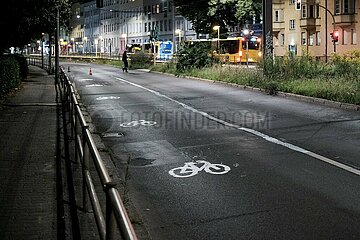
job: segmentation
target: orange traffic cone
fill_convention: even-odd
[[[92,75],[92,71],[90,67],[89,74],[90,75]]]

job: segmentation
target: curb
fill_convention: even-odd
[[[274,95],[279,96],[285,98],[291,98],[296,100],[300,100],[305,102],[321,104],[332,107],[338,108],[355,111],[360,111],[360,105],[353,104],[335,101],[321,98],[313,97],[302,95],[297,94],[278,91]],[[221,84],[236,87],[258,92],[265,93],[267,92],[267,90],[259,88],[243,85],[215,80],[212,80],[195,77],[189,76],[180,76],[183,78],[203,81]],[[169,76],[173,76],[177,77],[174,74],[155,71],[150,71],[150,72],[167,75]]]

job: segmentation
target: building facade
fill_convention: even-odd
[[[284,56],[289,54],[298,55],[304,55],[308,54],[316,57],[320,59],[326,59],[334,53],[343,54],[352,50],[359,49],[358,34],[360,31],[360,17],[359,13],[360,7],[360,2],[356,0],[303,0],[301,4],[297,4],[297,0],[273,0],[273,30],[274,56]],[[331,33],[338,34],[338,41],[334,43]]]
[[[69,39],[64,39],[63,35],[62,38],[65,42],[63,43],[68,42],[67,48],[68,51],[73,53],[82,52],[84,51],[84,45],[83,40],[85,35],[84,28],[84,22],[82,5],[79,3],[74,3],[71,8],[71,12],[70,27],[70,32]]]
[[[100,11],[96,6],[96,2],[94,1],[90,1],[80,5],[82,5],[83,12],[84,34],[83,42],[84,44],[84,53],[92,53],[98,51],[99,46],[98,41],[100,34]]]
[[[84,53],[94,52],[98,52],[110,54],[121,54],[128,45],[149,43],[149,35],[152,31],[156,34],[159,41],[174,41],[178,43],[187,39],[192,39],[196,38],[196,33],[192,28],[192,24],[176,12],[171,0],[104,0],[102,9],[97,8],[95,0],[79,4],[82,6],[73,6],[73,14],[70,37],[80,40],[77,36],[79,35],[77,30],[82,29],[83,35],[80,43],[82,43]],[[80,14],[77,13],[76,9],[80,9]],[[75,18],[80,15],[80,19]]]

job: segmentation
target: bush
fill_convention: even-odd
[[[210,54],[211,50],[208,44],[204,43],[199,43],[196,47],[192,47],[185,45],[181,45],[177,54],[177,63],[176,68],[179,73],[183,72],[192,68],[196,68],[199,69],[213,65],[216,61]]]
[[[359,50],[355,50],[347,53],[346,55],[342,56],[335,54],[334,54],[332,59],[333,69],[333,75],[337,76],[341,76],[353,79],[355,79],[359,80],[360,78],[359,74],[360,68],[360,52]]]
[[[0,58],[0,96],[3,97],[13,89],[19,86],[21,81],[21,76],[20,65],[18,61],[12,56],[4,56]]]
[[[18,54],[14,55],[11,55],[18,61],[20,68],[20,75],[22,80],[26,79],[29,70],[28,69],[28,64],[25,56]]]
[[[140,51],[133,54],[131,54],[130,59],[130,66],[132,69],[141,68],[149,68],[152,64],[153,59],[151,54],[147,54],[143,52]]]

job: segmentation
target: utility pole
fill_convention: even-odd
[[[59,12],[59,8],[57,8],[56,23],[55,43],[55,84],[58,84],[59,82],[59,37],[60,19],[59,21],[60,16]]]
[[[41,65],[43,70],[44,68],[44,33],[42,33],[41,40]]]
[[[263,53],[264,59],[267,58],[272,57],[273,51],[273,43],[272,22],[272,0],[262,0],[263,6],[263,14],[262,12],[263,18],[263,41]]]
[[[328,62],[328,53],[327,55],[328,51],[328,31],[327,29],[328,23],[327,19],[328,13],[329,12],[325,11],[325,62]],[[325,9],[327,9],[327,6],[328,4],[327,0],[325,0]]]
[[[262,25],[263,31],[263,37],[262,41],[263,45],[263,60],[270,59],[272,60],[273,54],[273,40],[272,21],[273,23],[272,16],[272,0],[262,0],[262,4],[263,6],[262,11],[263,21]],[[264,66],[264,71],[266,74],[266,63]]]
[[[172,6],[171,5],[172,9],[172,30],[173,38],[172,36],[173,42],[173,53],[175,53],[175,38],[176,38],[175,31],[176,26],[175,23],[175,14],[176,8],[175,10],[175,5],[174,1],[171,2]],[[177,52],[177,49],[176,50]]]

